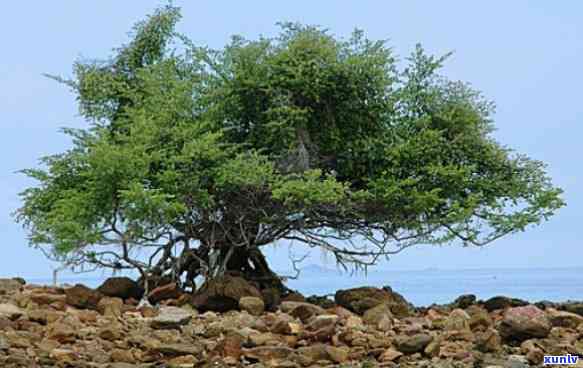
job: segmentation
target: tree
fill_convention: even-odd
[[[43,168],[23,171],[40,182],[22,193],[23,204],[16,216],[29,232],[31,244],[44,250],[46,254],[70,265],[138,270],[146,280],[167,275],[192,281],[197,276],[212,278],[230,271],[266,287],[284,288],[280,278],[269,268],[261,249],[282,240],[328,251],[341,267],[367,267],[412,245],[460,242],[466,246],[481,246],[545,220],[563,205],[561,190],[551,185],[542,163],[515,153],[492,139],[494,106],[466,83],[447,80],[438,73],[446,57],[429,56],[418,46],[402,69],[386,42],[368,40],[361,31],[355,31],[348,40],[339,39],[317,27],[282,23],[280,36],[250,41],[236,36],[222,51],[199,47],[174,30],[181,13],[169,5],[135,26],[129,43],[117,49],[109,60],[75,62],[73,79],[55,78],[75,91],[81,114],[89,124],[84,130],[64,129],[73,139],[73,147],[64,153],[42,158]]]

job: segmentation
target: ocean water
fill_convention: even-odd
[[[389,286],[417,306],[425,306],[435,303],[440,304],[449,303],[462,294],[475,294],[480,300],[499,295],[509,296],[535,302],[545,300],[559,302],[570,300],[583,300],[583,268],[515,269],[486,269],[444,270],[434,269],[410,271],[372,271],[365,275],[361,274],[351,275],[318,266],[308,266],[302,270],[299,279],[288,281],[287,285],[291,288],[299,291],[305,295],[323,295],[334,294],[337,290],[360,286]],[[59,283],[75,284],[82,283],[91,287],[98,287],[108,276],[92,278],[75,278],[67,277],[59,278]],[[28,279],[28,283],[51,284],[51,279]]]
[[[446,270],[432,269],[416,271],[374,271],[364,275],[353,276],[341,274],[336,271],[326,271],[313,267],[303,274],[299,280],[290,281],[289,286],[299,290],[305,295],[316,294],[320,295],[331,294],[340,289],[367,285],[380,287],[389,286],[415,305],[424,306],[434,303],[440,304],[449,303],[462,294],[474,294],[480,299],[486,299],[494,296],[501,295],[524,299],[533,302],[544,300],[558,302],[570,300],[583,300],[583,268],[531,269],[486,269]]]

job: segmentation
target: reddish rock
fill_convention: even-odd
[[[164,300],[173,299],[178,299],[182,295],[182,291],[176,283],[170,283],[156,288],[149,293],[148,296],[149,301],[153,304],[157,304]]]
[[[505,313],[502,321],[499,326],[499,331],[503,339],[507,340],[522,341],[531,338],[543,338],[549,335],[552,326],[549,320],[543,311],[533,305],[527,305],[529,306],[517,307],[508,309]]]

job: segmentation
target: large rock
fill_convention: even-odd
[[[503,309],[511,307],[516,307],[525,306],[529,303],[520,299],[505,297],[507,296],[496,296],[486,300],[483,304],[485,309],[489,312],[500,309]]]
[[[510,308],[506,311],[498,329],[503,339],[513,341],[517,341],[521,342],[530,338],[544,338],[548,336],[552,326],[548,318],[543,311],[532,304],[527,306]]]
[[[411,315],[412,307],[400,294],[392,291],[388,286],[382,289],[371,287],[361,287],[351,289],[337,291],[335,295],[335,300],[337,304],[361,315],[368,310],[381,304],[386,304],[389,308],[394,316],[401,318]]]
[[[159,314],[151,320],[151,327],[155,329],[180,329],[184,325],[188,324],[192,318],[192,314],[184,309],[176,307],[169,307],[160,308]]]
[[[221,277],[211,280],[204,284],[192,299],[192,304],[201,311],[211,311],[224,312],[237,309],[239,305],[239,300],[243,297],[256,297],[261,298],[261,293],[252,285],[244,279],[240,277],[226,275]]]
[[[113,297],[118,297],[124,299],[133,298],[139,300],[142,298],[144,291],[135,281],[127,277],[113,277],[107,279],[97,290],[101,293],[106,296]]]
[[[96,309],[99,302],[103,296],[100,292],[97,291],[80,284],[78,284],[73,287],[65,289],[66,299],[67,304],[77,308],[84,309]]]

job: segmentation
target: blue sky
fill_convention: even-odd
[[[276,2],[260,1],[230,2],[222,1],[174,2],[183,8],[183,20],[178,28],[198,43],[221,48],[234,33],[253,38],[260,34],[271,35],[277,31],[276,21],[293,21],[322,25],[337,35],[346,36],[356,27],[363,29],[372,39],[388,39],[399,55],[406,56],[419,41],[431,52],[439,54],[455,51],[443,71],[449,78],[467,80],[497,103],[496,136],[502,143],[530,156],[545,161],[555,183],[564,189],[568,206],[549,222],[538,228],[500,240],[487,248],[420,247],[406,251],[380,267],[396,269],[506,267],[544,267],[581,266],[583,257],[583,195],[577,184],[583,180],[582,164],[580,160],[583,108],[581,101],[583,78],[580,67],[583,56],[583,2],[511,1],[468,2],[464,1],[310,1]],[[98,58],[110,55],[110,50],[127,40],[127,30],[162,2],[156,1],[124,2],[109,0],[75,2],[69,1],[36,2],[23,0],[3,3],[0,15],[0,32],[3,50],[0,65],[0,224],[2,251],[0,259],[0,276],[49,277],[52,265],[43,258],[41,252],[28,248],[25,234],[9,215],[19,206],[18,192],[32,183],[14,172],[20,169],[35,166],[39,157],[66,149],[69,142],[57,129],[64,126],[80,127],[86,124],[78,117],[74,97],[61,85],[42,77],[42,73],[70,75],[72,63],[76,58]],[[287,248],[281,247],[269,252],[277,267],[283,267],[288,254]],[[329,263],[316,252],[312,261]]]

